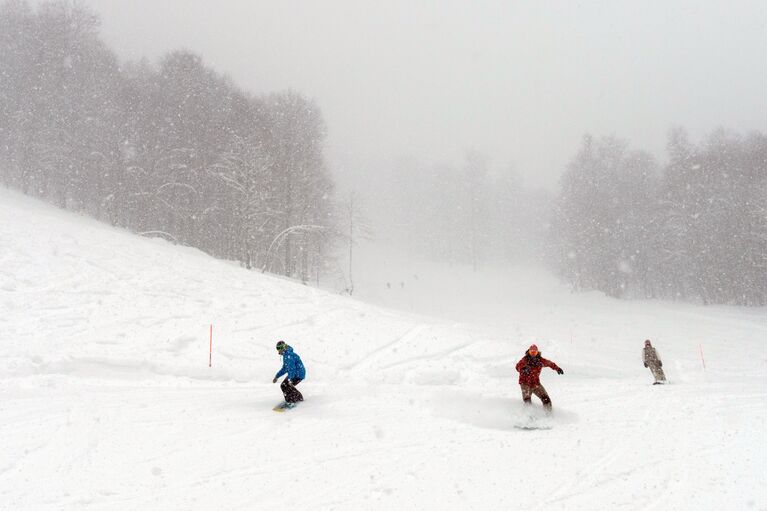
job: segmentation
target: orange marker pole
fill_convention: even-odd
[[[702,347],[702,343],[699,343],[699,348],[703,366],[704,370],[706,370],[706,366],[703,352]]]
[[[210,342],[209,361],[209,367],[212,367],[212,334],[213,326],[211,323],[210,328]]]

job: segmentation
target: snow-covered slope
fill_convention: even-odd
[[[407,281],[400,274],[368,276],[357,283],[361,295],[380,304],[401,305],[442,319],[370,305],[213,260],[198,251],[135,236],[2,190],[0,203],[0,509],[165,509],[767,509],[763,473],[767,467],[767,311],[651,302],[618,302],[595,294],[571,295],[542,271],[519,270],[461,278],[420,267]],[[549,370],[542,376],[556,407],[550,430],[525,431],[513,428],[524,419],[514,365],[531,341],[566,370],[562,377]],[[300,387],[308,401],[283,415],[270,411],[282,396],[271,380],[280,363],[273,344],[285,338],[305,360],[309,375]],[[672,384],[655,387],[639,356],[644,337],[655,339]],[[214,326],[213,366],[208,368],[209,324]]]

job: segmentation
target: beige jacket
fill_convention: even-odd
[[[648,366],[655,365],[662,366],[662,362],[659,355],[654,347],[650,346],[643,348],[643,356],[644,364]]]

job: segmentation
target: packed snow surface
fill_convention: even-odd
[[[113,510],[272,509],[611,509],[766,509],[767,310],[646,301],[617,301],[598,294],[571,294],[545,272],[527,268],[474,274],[455,269],[409,266],[393,260],[379,262],[379,271],[358,276],[357,294],[378,306],[254,272],[160,240],[142,238],[2,190],[0,196],[0,508],[12,510],[83,509]],[[553,399],[555,415],[537,420],[551,429],[522,430],[531,415],[521,405],[515,364],[532,342],[566,371],[562,377],[545,368],[541,378]],[[272,378],[281,365],[273,345],[283,338],[302,356],[309,375],[299,387],[308,399],[295,409],[279,415],[271,410],[282,398]],[[644,338],[651,338],[661,355],[670,384],[656,387],[640,356]],[[212,367],[208,367],[210,324],[213,328]]]

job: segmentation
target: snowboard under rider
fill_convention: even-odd
[[[655,380],[654,385],[666,383],[666,378],[662,368],[663,364],[655,348],[651,345],[651,341],[649,339],[645,341],[643,352],[644,367],[649,368],[653,375]]]
[[[296,403],[304,400],[301,392],[295,387],[306,377],[306,370],[300,358],[287,343],[281,340],[276,345],[277,352],[282,356],[283,362],[282,368],[277,372],[273,380],[274,384],[282,375],[287,374],[287,376],[282,382],[280,386],[284,396],[286,406],[290,408],[296,406]]]
[[[553,362],[542,357],[540,352],[535,344],[529,347],[524,356],[516,365],[516,370],[520,373],[519,378],[519,383],[521,388],[523,400],[525,404],[532,404],[531,395],[534,394],[540,398],[546,411],[550,412],[552,408],[551,400],[546,390],[541,384],[539,378],[541,371],[543,367],[548,367],[554,370],[559,374],[563,374],[563,370]]]

